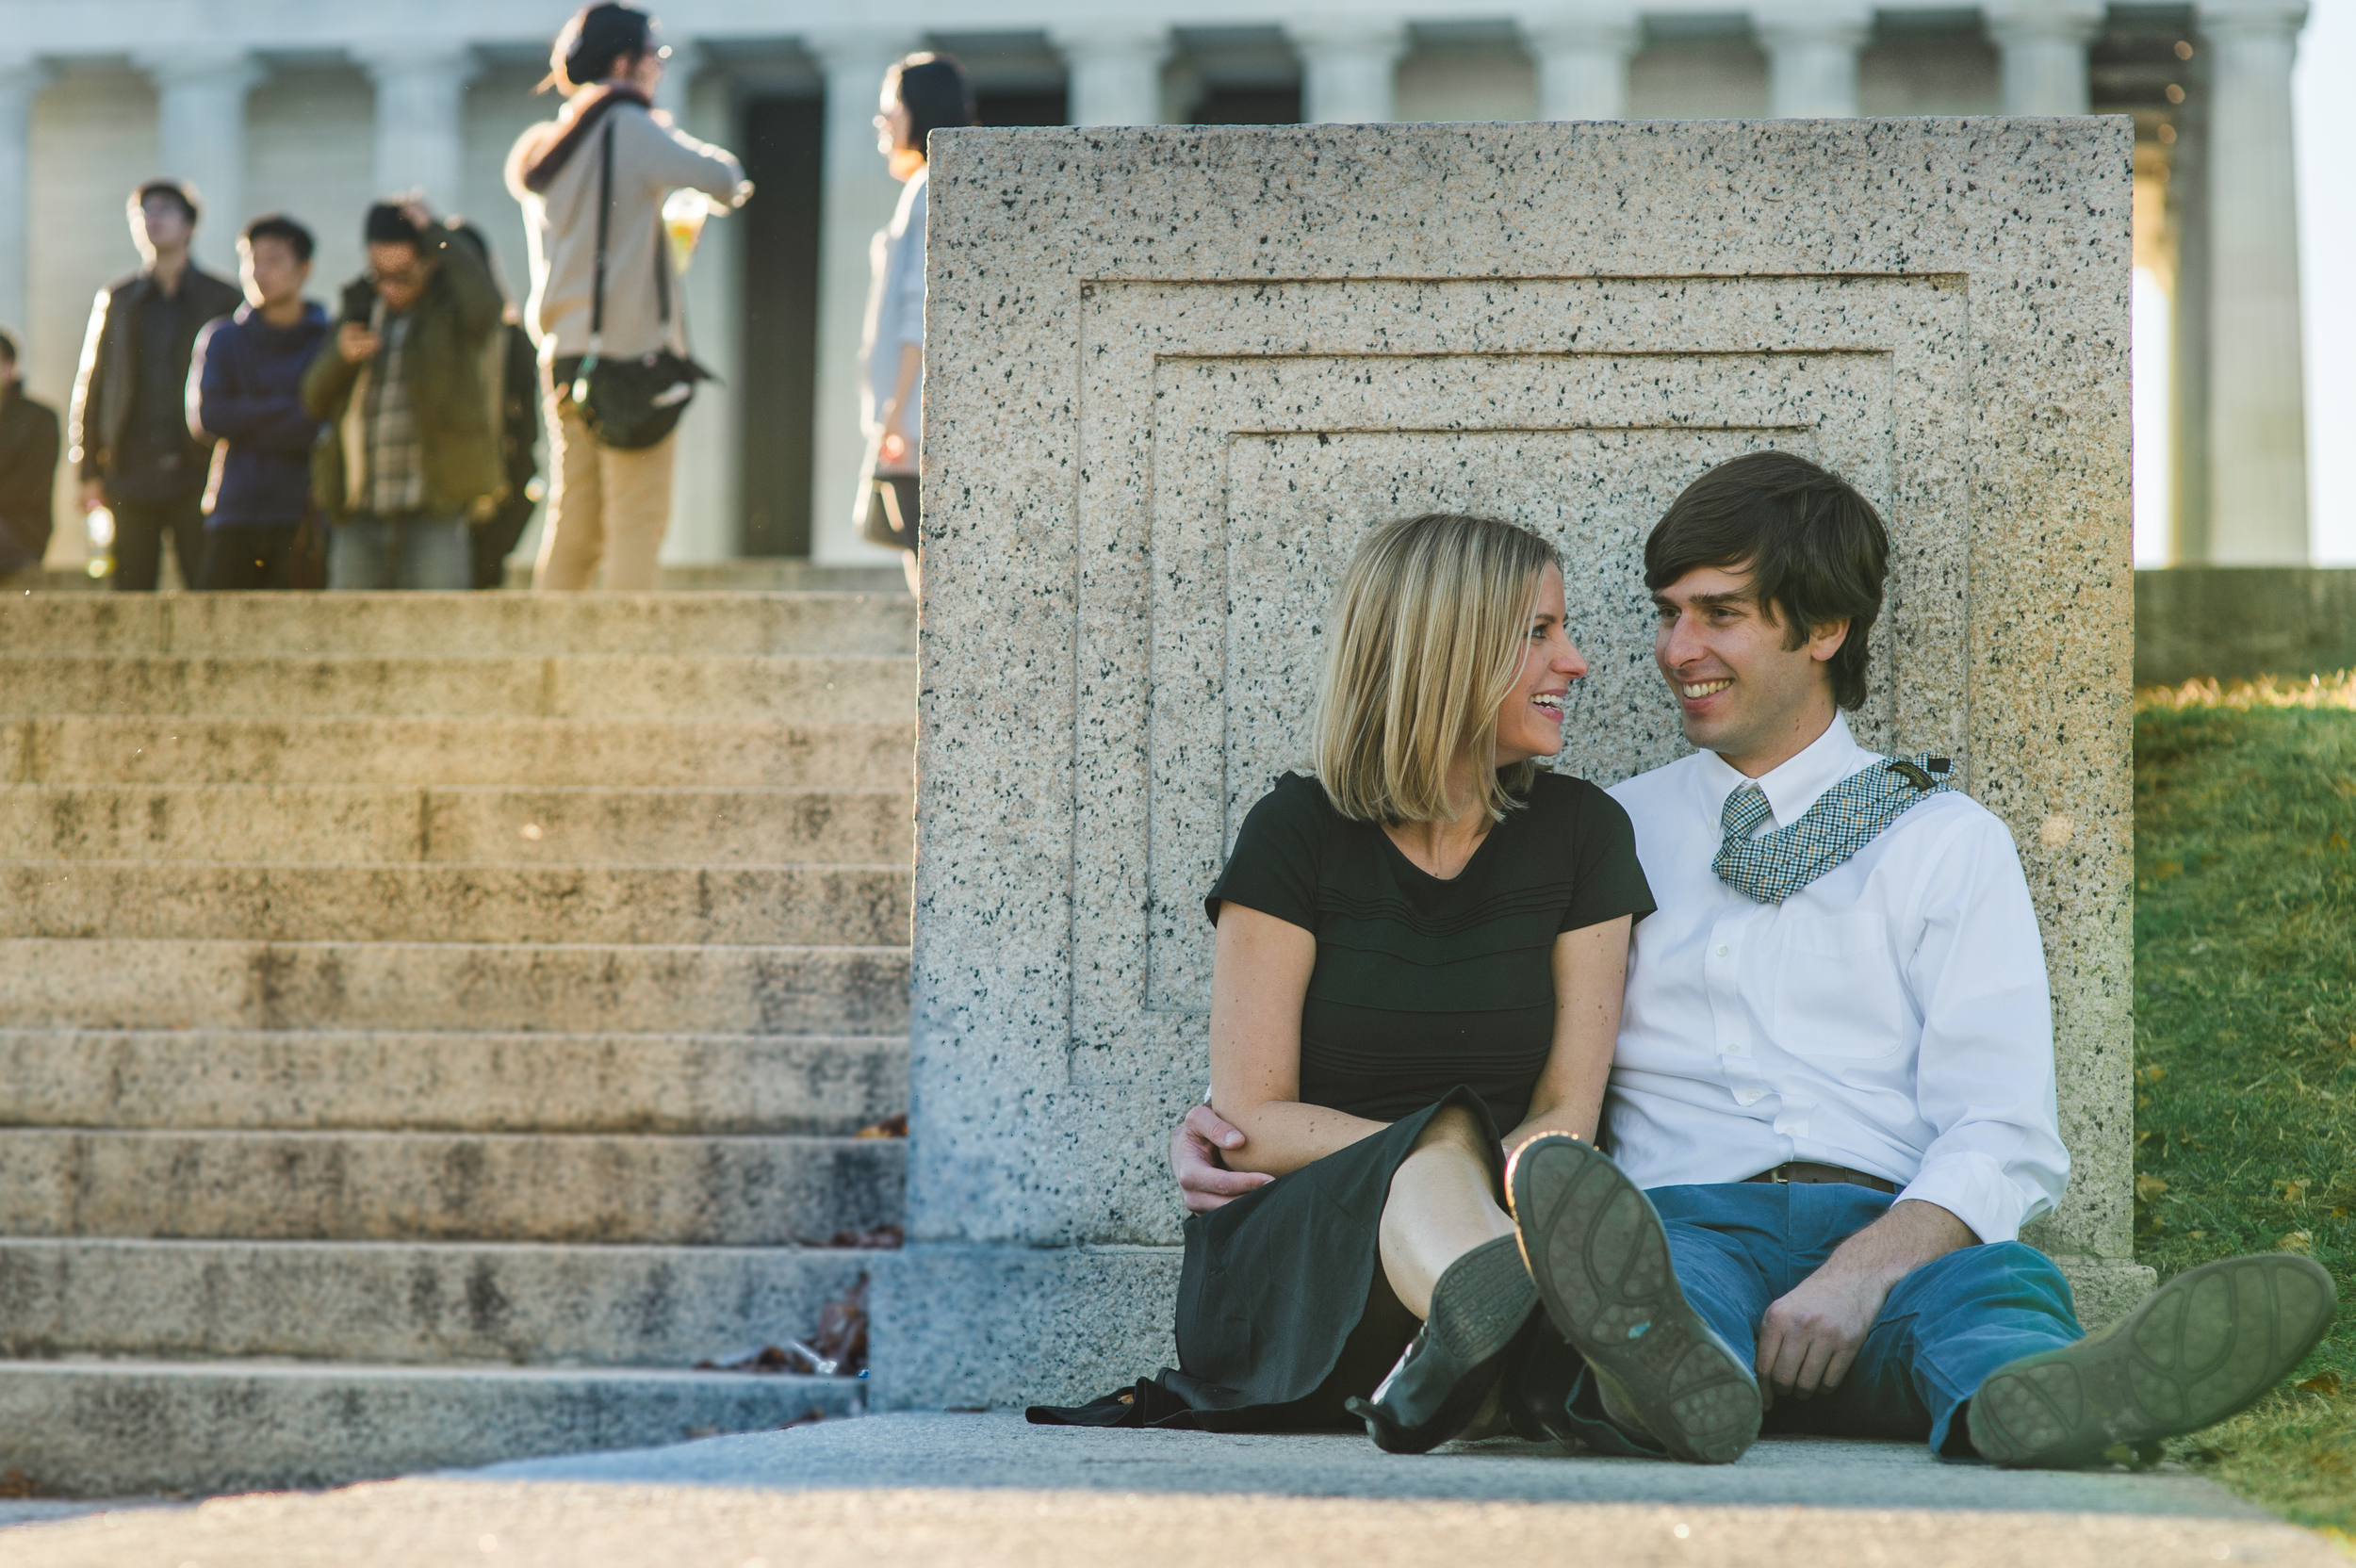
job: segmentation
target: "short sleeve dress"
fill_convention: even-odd
[[[1381,1279],[1377,1233],[1391,1177],[1432,1116],[1450,1103],[1466,1106],[1489,1127],[1494,1178],[1502,1178],[1498,1136],[1520,1123],[1552,1049],[1555,1000],[1551,953],[1559,934],[1654,909],[1625,811],[1597,786],[1542,772],[1522,805],[1491,828],[1459,875],[1445,880],[1419,870],[1377,825],[1343,818],[1315,778],[1288,774],[1249,813],[1224,872],[1205,901],[1212,921],[1229,901],[1306,928],[1317,940],[1301,1029],[1300,1099],[1391,1125],[1187,1223],[1175,1329],[1181,1366],[1088,1406],[1032,1412],[1034,1420],[1241,1430],[1349,1424],[1341,1400],[1372,1391],[1416,1328]]]

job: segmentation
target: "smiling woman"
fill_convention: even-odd
[[[1421,1452],[1457,1434],[1494,1389],[1530,1390],[1536,1372],[1518,1364],[1537,1301],[1502,1200],[1504,1149],[1545,1132],[1594,1137],[1617,1025],[1631,923],[1653,909],[1625,812],[1598,788],[1537,765],[1562,749],[1565,694],[1588,669],[1566,627],[1562,578],[1550,546],[1528,531],[1493,519],[1432,514],[1378,528],[1354,556],[1335,602],[1314,727],[1315,774],[1286,776],[1251,812],[1205,909],[1217,927],[1210,1049],[1214,1105],[1245,1137],[1225,1158],[1254,1191],[1189,1220],[1176,1328],[1181,1367],[1084,1408],[1034,1411],[1034,1420],[1251,1430],[1336,1424],[1355,1413],[1385,1449]]]

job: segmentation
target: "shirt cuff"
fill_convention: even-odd
[[[1936,1155],[1924,1163],[1915,1179],[1899,1193],[1897,1200],[1914,1200],[1933,1203],[1949,1211],[1972,1230],[1981,1244],[2018,1240],[2021,1227],[2045,1206],[2042,1193],[2033,1192],[2008,1173],[2003,1164],[1988,1154],[1972,1151]]]

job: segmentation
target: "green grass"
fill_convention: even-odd
[[[2216,1258],[2262,1250],[2307,1251],[2333,1273],[2342,1298],[2335,1329],[2288,1384],[2240,1416],[2171,1446],[2173,1455],[2294,1522],[2356,1537],[2356,678],[2336,682],[2146,693],[2138,701],[2135,729],[2136,1249],[2165,1277]]]

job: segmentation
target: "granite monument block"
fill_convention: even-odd
[[[1163,1163],[1166,1134],[1204,1084],[1211,933],[1201,902],[1246,810],[1303,752],[1322,612],[1356,538],[1375,522],[1429,510],[1477,510],[1541,531],[1563,550],[1574,635],[1594,669],[1577,687],[1561,767],[1607,784],[1682,753],[1676,711],[1653,666],[1641,542],[1678,489],[1727,455],[1781,447],[1839,469],[1882,510],[1896,549],[1860,741],[1947,754],[2020,843],[2044,927],[2057,1024],[2063,1127],[2076,1164],[2067,1200],[2029,1236],[2066,1263],[2090,1320],[2112,1316],[2149,1284],[2130,1248],[2130,658],[2128,319],[2131,128],[2122,119],[944,131],[932,160],[908,1246],[878,1276],[875,1355],[883,1403],[941,1406],[1082,1398],[1168,1364],[1182,1211]]]

